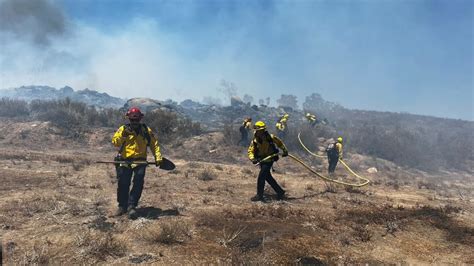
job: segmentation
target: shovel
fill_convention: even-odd
[[[96,163],[113,164],[134,164],[141,165],[145,164],[146,165],[156,165],[156,163],[155,162],[143,161],[144,160],[139,161],[127,160],[123,160],[121,161],[96,161]],[[176,168],[175,164],[170,160],[166,158],[164,158],[163,156],[162,161],[159,167],[160,169],[168,171],[173,170]]]

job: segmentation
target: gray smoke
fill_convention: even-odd
[[[11,37],[15,39],[19,39],[33,44],[42,46],[49,45],[53,38],[64,36],[67,31],[67,22],[62,10],[50,0],[0,0],[0,37],[2,41],[7,41]]]

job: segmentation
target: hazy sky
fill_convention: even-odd
[[[239,88],[238,95],[250,94],[257,100],[271,95],[273,104],[281,93],[298,95],[300,104],[312,92],[320,93],[325,99],[339,103],[349,108],[413,113],[474,120],[473,65],[474,0],[423,1],[419,0],[315,1],[309,0],[278,1],[262,0],[168,0],[57,0],[0,0],[0,88],[6,88],[32,84],[59,87],[69,85],[76,89],[91,88],[125,98],[142,97],[202,100],[204,96],[223,97],[218,91],[222,79],[233,83]]]

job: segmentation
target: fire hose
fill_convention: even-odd
[[[294,159],[304,166],[309,170],[325,180],[332,182],[333,182],[350,186],[359,187],[361,187],[367,185],[370,181],[370,180],[364,177],[359,175],[352,170],[342,159],[338,159],[348,172],[357,178],[364,181],[363,183],[357,184],[349,183],[332,179],[325,177],[314,171],[307,166],[297,158],[292,158]],[[319,155],[312,152],[306,147],[302,141],[300,136],[302,132],[298,133],[298,138],[299,142],[304,149],[310,154],[313,156],[320,158],[326,158],[326,156]]]
[[[314,170],[300,159],[292,154],[288,154],[288,158],[289,157],[295,161],[300,164],[312,173],[317,176],[326,181],[344,185],[349,186],[357,187],[361,187],[366,185],[371,181],[369,180],[364,178],[360,178],[366,181],[365,182],[358,184],[350,183],[338,180],[332,179],[322,175]],[[277,153],[270,155],[262,159],[258,164],[260,164],[260,162],[266,161],[270,159],[279,155],[280,154]]]

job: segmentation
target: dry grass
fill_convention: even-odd
[[[239,226],[238,228],[231,230],[233,229],[228,229],[228,231],[227,232],[225,227],[222,231],[222,236],[217,239],[218,243],[223,246],[226,247],[228,247],[246,228],[247,227]]]
[[[51,263],[52,262],[51,260],[58,254],[55,254],[51,251],[49,246],[48,243],[42,243],[36,242],[31,249],[24,251],[20,258],[20,261],[16,261],[20,264],[25,265],[47,265]]]
[[[242,171],[243,174],[248,175],[253,175],[253,171],[251,169],[247,168],[243,168]]]
[[[373,235],[374,234],[370,231],[368,226],[358,225],[357,225],[353,228],[354,232],[354,236],[359,240],[363,242],[367,242],[370,241]]]
[[[333,183],[329,182],[325,182],[325,187],[324,192],[331,193],[337,193],[337,185]]]
[[[450,178],[436,179],[440,186],[437,191],[417,190],[419,180],[434,183],[430,176],[403,170],[392,179],[382,170],[376,180],[380,181],[379,185],[366,188],[348,188],[331,184],[326,187],[320,179],[310,179],[288,160],[280,160],[280,167],[286,169],[286,174],[275,173],[276,180],[283,181],[290,196],[286,201],[273,201],[274,191],[270,189],[268,203],[256,203],[248,201],[255,191],[255,170],[246,159],[244,150],[233,150],[232,155],[239,160],[222,164],[208,163],[221,154],[204,152],[202,161],[184,163],[179,155],[163,153],[170,158],[177,159],[178,170],[170,172],[155,170],[147,172],[146,186],[139,207],[144,215],[135,221],[109,215],[115,208],[116,179],[114,168],[90,165],[82,159],[87,158],[86,152],[65,150],[50,156],[46,153],[24,153],[23,159],[0,160],[0,167],[5,167],[0,176],[3,182],[0,206],[0,229],[5,239],[15,241],[18,247],[11,256],[13,264],[118,264],[139,262],[169,264],[300,264],[320,262],[330,264],[401,264],[404,259],[429,263],[454,264],[468,263],[474,261],[470,256],[474,241],[473,237],[471,196],[472,185],[471,178],[454,180]],[[386,181],[395,179],[400,185],[398,191]],[[56,160],[56,154],[64,154],[63,163]],[[441,185],[447,194],[448,199],[441,197]],[[464,200],[459,202],[458,191],[462,191]],[[382,251],[370,247],[382,246],[387,252]],[[25,163],[32,164],[32,170],[25,169]],[[55,243],[48,245],[45,235]],[[436,246],[436,253],[426,248]],[[0,155],[11,153],[0,149]],[[90,151],[90,158],[97,156]],[[158,214],[148,216],[150,212]]]
[[[152,224],[143,230],[141,237],[144,240],[152,244],[164,244],[168,245],[177,244],[181,244],[191,239],[192,237],[192,229],[191,225],[187,222],[182,220],[176,219],[171,219],[173,220],[164,221],[158,224]]]
[[[106,261],[110,257],[114,258],[121,257],[125,255],[127,250],[126,242],[115,237],[110,232],[104,233],[99,231],[89,230],[78,234],[75,238],[74,243],[77,248],[79,248],[79,255],[84,258],[91,259],[94,261]]]
[[[217,178],[217,174],[215,172],[208,168],[206,168],[198,173],[196,177],[198,180],[205,181],[215,180]]]
[[[361,190],[360,188],[349,186],[344,186],[344,190],[347,192],[355,194],[366,194],[366,191]]]

